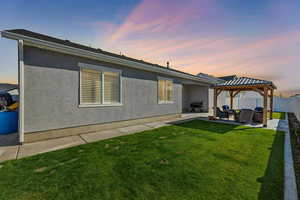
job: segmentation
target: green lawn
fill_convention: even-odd
[[[280,119],[284,120],[285,118],[285,112],[273,112],[273,116],[272,114],[273,119]]]
[[[143,199],[154,200],[158,199],[169,200],[186,200],[201,199],[205,200],[226,199],[242,200],[251,199],[282,199],[283,191],[283,142],[284,136],[283,132],[277,132],[270,130],[195,120],[181,125],[174,125],[136,134],[107,140],[43,154],[19,160],[6,162],[0,168],[0,199],[6,200],[17,199],[25,200],[48,199],[62,200],[113,199]]]

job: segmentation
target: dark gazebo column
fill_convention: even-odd
[[[232,95],[234,95],[233,92],[234,91],[229,91],[230,97],[230,109],[233,109],[233,102],[234,96]]]
[[[273,119],[272,115],[273,113],[273,94],[274,96],[273,92],[274,94],[274,89],[272,89],[274,88],[270,89],[270,119]]]
[[[214,88],[214,104],[213,109],[214,113],[213,111],[213,116],[216,117],[217,113],[217,99],[218,95],[222,92],[222,89],[220,88]]]
[[[216,117],[216,113],[217,103],[217,99],[218,93],[217,95],[218,91],[215,87],[214,89],[214,97],[213,112],[213,116]]]

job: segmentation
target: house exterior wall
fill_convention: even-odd
[[[97,61],[50,51],[32,47],[24,46],[24,71],[25,77],[24,96],[24,125],[25,133],[42,131],[102,123],[158,116],[162,115],[182,113],[182,85],[180,79],[173,78],[174,86],[173,104],[158,104],[157,89],[157,76],[167,77],[166,76],[150,72],[143,71],[130,68]],[[109,67],[122,70],[122,106],[84,107],[79,107],[79,71],[78,62]]]

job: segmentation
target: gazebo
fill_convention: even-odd
[[[218,95],[223,91],[228,91],[230,96],[230,108],[233,109],[233,102],[234,98],[239,92],[244,91],[254,91],[259,93],[263,98],[263,126],[266,127],[267,125],[268,100],[268,96],[270,99],[270,119],[272,119],[273,107],[273,97],[274,89],[276,89],[276,86],[270,81],[257,79],[246,77],[236,77],[233,79],[218,83],[213,87],[214,89],[214,117],[216,117],[217,101]]]

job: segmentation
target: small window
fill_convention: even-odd
[[[92,68],[99,68],[99,70],[93,69],[89,69],[87,63],[83,68],[81,63],[80,80],[80,105],[117,105],[121,104],[121,79],[120,72],[114,72],[113,69],[111,71],[109,68],[99,67],[89,67]]]
[[[161,78],[159,78],[158,81],[158,103],[162,103],[160,104],[167,103],[173,103],[173,81],[169,79]]]

